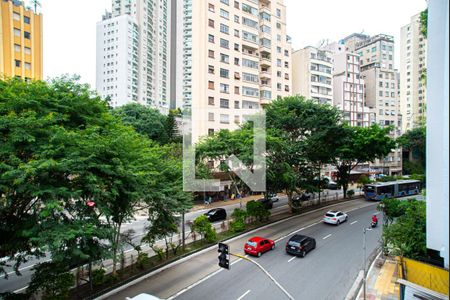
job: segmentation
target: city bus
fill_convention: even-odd
[[[418,180],[398,180],[400,181],[384,182],[379,182],[371,184],[366,184],[363,189],[366,200],[374,200],[378,201],[382,200],[386,198],[394,198],[419,194],[421,189],[421,182]]]

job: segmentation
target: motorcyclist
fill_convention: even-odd
[[[376,226],[378,223],[378,219],[375,213],[372,217],[372,224],[373,222]]]

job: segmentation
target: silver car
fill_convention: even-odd
[[[348,215],[340,211],[330,211],[325,214],[324,219],[323,219],[325,223],[336,225],[340,225],[342,223],[347,221],[348,219]]]

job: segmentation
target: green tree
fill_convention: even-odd
[[[167,130],[168,121],[167,117],[163,115],[157,110],[138,104],[128,104],[112,110],[113,114],[121,119],[125,125],[131,126],[139,133],[146,136],[150,139],[159,143],[164,144],[168,143],[171,139],[169,135],[174,135],[173,131],[169,133]]]
[[[405,209],[404,208],[404,213],[397,217],[394,222],[387,226],[385,228],[383,232],[383,239],[385,242],[392,255],[398,255],[414,259],[420,259],[426,256],[427,251],[426,242],[426,202],[415,200],[409,200]]]
[[[290,207],[294,212],[299,209],[292,200],[293,194],[302,190],[311,191],[318,183],[315,179],[322,165],[333,161],[333,154],[331,150],[338,146],[336,133],[339,133],[340,113],[334,108],[328,105],[322,105],[302,97],[287,97],[275,101],[265,107],[267,119],[267,127],[271,129],[270,135],[274,137],[274,142],[270,144],[271,149],[268,158],[268,183],[273,185],[273,190],[284,190],[288,197]]]
[[[391,152],[396,146],[395,141],[389,137],[390,127],[380,128],[377,124],[370,127],[356,127],[342,126],[340,130],[336,132],[337,137],[341,146],[329,150],[332,151],[335,158],[333,163],[338,171],[337,177],[337,183],[342,186],[345,198],[347,196],[347,192],[350,179],[350,174],[353,169],[363,162],[373,162],[374,160],[383,158]]]
[[[427,38],[428,20],[428,8],[426,9],[420,13],[420,31],[422,35],[426,38]]]
[[[407,132],[397,139],[398,144],[403,148],[403,150],[409,152],[409,158],[404,166],[404,170],[406,174],[424,174],[426,167],[426,127],[417,127]]]
[[[63,300],[68,298],[70,289],[74,283],[74,276],[69,272],[68,268],[56,263],[50,262],[42,263],[35,267],[31,282],[27,289],[27,293],[31,294],[35,294],[42,291],[42,299],[51,300]]]

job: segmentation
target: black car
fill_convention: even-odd
[[[226,220],[227,216],[226,210],[222,208],[215,208],[217,209],[213,209],[204,214],[208,219],[210,222],[214,222],[219,221]]]
[[[301,257],[305,257],[307,253],[316,248],[316,242],[314,238],[296,234],[290,238],[286,245],[286,253],[296,255]]]
[[[262,199],[258,199],[257,201],[263,204],[266,209],[272,209],[273,207],[273,202],[272,198],[260,198]]]
[[[297,201],[301,202],[303,201],[307,201],[311,199],[311,194],[304,193],[300,195],[297,195],[293,196],[292,201]]]
[[[330,190],[337,190],[341,187],[335,182],[330,182],[328,183],[326,188]]]

